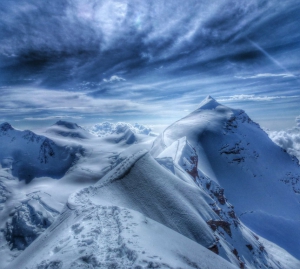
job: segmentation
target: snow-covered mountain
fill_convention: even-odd
[[[21,180],[29,181],[36,177],[49,176],[56,178],[62,177],[65,173],[78,158],[82,151],[81,147],[75,148],[69,148],[71,147],[57,145],[54,141],[44,136],[38,135],[29,130],[21,131],[15,129],[8,123],[4,123],[0,125],[0,163],[2,168],[10,170],[13,176],[15,176]]]
[[[300,205],[300,168],[297,160],[272,142],[266,133],[241,110],[231,109],[220,104],[211,97],[207,97],[197,110],[170,126],[157,138],[143,133],[126,124],[102,124],[99,136],[91,135],[77,124],[61,121],[48,128],[42,137],[29,131],[17,131],[8,124],[2,124],[0,138],[5,142],[1,144],[0,195],[0,268],[48,268],[212,268],[252,268],[300,269],[299,255],[300,251]],[[15,156],[28,156],[20,161],[31,165],[36,171],[46,171],[36,152],[45,139],[59,158],[56,163],[50,161],[52,151],[43,150],[54,173],[34,174],[30,181],[18,181],[25,165],[20,168],[20,173],[14,173]],[[62,152],[75,155],[76,161],[69,163],[68,172],[63,174],[59,180],[52,180],[67,158]],[[16,149],[25,153],[13,155]]]
[[[75,123],[70,122],[66,121],[59,120],[59,121],[55,123],[55,124],[48,128],[47,127],[46,133],[51,134],[53,134],[65,137],[71,138],[75,138],[84,139],[91,138],[91,134],[86,130]]]
[[[296,257],[300,259],[300,209],[299,205],[300,199],[300,168],[296,158],[288,154],[278,146],[273,143],[268,136],[259,126],[250,119],[244,111],[231,109],[220,104],[211,97],[207,97],[197,110],[168,127],[154,142],[151,152],[157,158],[171,158],[174,166],[179,168],[174,171],[179,176],[184,171],[188,173],[198,185],[201,185],[218,200],[219,204],[226,204],[227,200],[233,205],[235,214],[250,228],[261,236],[277,244],[287,250]]]

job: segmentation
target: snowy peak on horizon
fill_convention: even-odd
[[[92,135],[86,130],[82,127],[75,123],[67,121],[59,120],[54,124],[48,128],[47,127],[46,133],[64,137],[72,138],[87,139],[92,137]]]
[[[15,130],[12,126],[12,125],[7,122],[3,122],[5,123],[0,124],[0,130],[1,132],[5,132],[9,130]]]
[[[69,129],[83,129],[82,127],[75,123],[67,121],[60,120],[58,121],[53,125],[62,126]]]
[[[209,96],[206,97],[200,104],[198,108],[197,110],[196,108],[196,111],[201,109],[205,109],[210,110],[214,109],[219,106],[223,106],[223,105],[217,102],[214,98],[209,95]]]
[[[187,118],[192,117],[193,121],[197,121],[199,123],[203,122],[202,123],[210,121],[214,122],[221,121],[225,121],[231,118],[241,117],[241,115],[244,119],[242,120],[245,121],[251,122],[257,126],[260,124],[254,123],[243,109],[235,109],[224,105],[220,103],[215,99],[211,96],[209,95],[200,103],[199,107],[183,118],[183,119]],[[176,124],[176,122],[173,124],[172,125]],[[198,121],[197,119],[196,117],[198,117]]]

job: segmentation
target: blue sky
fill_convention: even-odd
[[[300,113],[300,2],[296,0],[283,1],[277,0],[188,0],[184,1],[138,0],[54,0],[50,1],[28,0],[13,0],[0,2],[0,121],[9,121],[13,126],[25,127],[50,125],[60,118],[84,125],[89,125],[106,120],[134,122],[160,126],[167,125],[193,111],[205,96],[210,95],[225,105],[246,110],[250,117],[266,128],[277,130],[292,127]]]

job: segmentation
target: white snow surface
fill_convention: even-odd
[[[178,177],[189,184],[195,184],[215,201],[209,203],[213,211],[219,216],[206,222],[214,232],[214,235],[217,239],[216,248],[218,251],[219,255],[242,268],[244,267],[251,268],[297,268],[300,264],[298,261],[289,254],[283,252],[281,248],[264,239],[259,237],[243,224],[237,215],[232,204],[229,203],[224,193],[224,189],[197,168],[198,164],[198,157],[195,149],[187,142],[186,136],[174,142],[161,153],[156,159],[162,166],[169,170]],[[272,221],[268,227],[266,224],[266,231],[272,225]],[[261,226],[261,222],[257,221],[257,227]],[[268,242],[267,247],[264,245]]]
[[[9,267],[18,268],[237,268],[194,241],[198,241],[209,246],[214,240],[209,229],[205,230],[200,229],[204,218],[208,219],[215,215],[208,207],[204,199],[211,199],[204,196],[199,189],[186,184],[159,166],[146,152],[142,151],[126,159],[96,184],[71,195],[67,205],[58,219],[49,227],[47,231],[29,246]],[[198,211],[199,202],[203,208],[203,212]],[[150,218],[155,217],[157,221]],[[143,172],[148,170],[150,173]]]

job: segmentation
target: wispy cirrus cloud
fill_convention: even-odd
[[[0,112],[4,113],[11,116],[17,116],[29,120],[33,119],[37,120],[45,120],[63,117],[79,118],[85,116],[99,116],[107,114],[114,115],[123,115],[130,114],[147,113],[155,111],[159,112],[159,106],[156,104],[145,104],[140,101],[129,101],[128,99],[114,98],[96,99],[82,92],[74,92],[62,90],[53,90],[28,87],[21,88],[12,88],[2,89],[0,103]],[[48,116],[50,112],[51,116]]]
[[[138,105],[127,101],[117,100],[109,101],[111,100],[96,100],[80,92],[61,91],[41,89],[39,88],[30,88],[23,88],[2,90],[2,97],[0,101],[0,111],[10,111],[10,113],[18,113],[18,111],[29,111],[46,110],[59,112],[64,111],[72,112],[86,111],[86,113],[92,112],[112,112],[119,109],[121,107],[126,110],[138,109]]]
[[[69,119],[76,120],[84,118],[81,116],[76,116],[62,115],[58,115],[56,116],[40,117],[26,117],[21,120],[30,121],[43,121],[54,120],[65,119]]]
[[[105,1],[91,0],[72,0],[47,2],[35,0],[13,0],[1,2],[0,17],[0,43],[1,73],[1,80],[11,81],[25,79],[53,86],[72,82],[109,80],[115,74],[122,72],[138,75],[146,71],[150,74],[163,66],[162,74],[184,70],[214,69],[225,72],[244,62],[262,61],[266,56],[261,51],[268,51],[284,42],[289,45],[298,42],[298,17],[293,13],[300,5],[296,0],[291,1],[269,0],[263,1],[253,0],[245,1],[191,0],[183,1],[109,0]],[[250,38],[260,46],[261,50],[249,43]],[[290,34],[283,37],[286,24]],[[285,61],[294,59],[297,63],[297,58],[285,57]],[[274,28],[272,24],[274,19],[279,27]],[[272,37],[263,33],[272,31]],[[278,62],[282,62],[281,57],[276,57]],[[291,22],[285,24],[287,17]],[[216,68],[224,65],[225,68]],[[289,62],[282,64],[288,66]]]
[[[267,78],[272,78],[276,77],[283,78],[296,78],[297,76],[293,74],[289,73],[280,73],[276,74],[272,73],[263,73],[254,75],[246,76],[235,76],[235,78],[242,79],[250,79]]]
[[[281,99],[300,98],[300,95],[294,96],[265,96],[255,95],[239,94],[241,95],[223,96],[222,96],[216,99],[220,102],[230,102],[239,101],[237,102],[244,101],[271,101]]]
[[[222,1],[216,0],[159,1],[153,0],[70,0],[60,1],[13,0],[0,2],[0,92],[1,117],[6,119],[10,117],[43,118],[62,115],[71,116],[82,115],[87,116],[107,114],[151,117],[156,121],[160,118],[172,117],[172,121],[195,109],[205,95],[222,96],[219,100],[235,102],[232,106],[239,106],[238,101],[244,102],[242,108],[261,113],[254,103],[258,101],[273,100],[272,107],[264,116],[268,115],[269,119],[275,115],[274,111],[288,107],[285,114],[292,109],[297,110],[297,99],[283,96],[297,96],[299,91],[299,83],[300,37],[298,29],[300,22],[300,2],[296,0],[285,1],[277,0]],[[239,74],[238,79],[233,79],[234,74]],[[1,86],[13,86],[10,90]],[[24,89],[25,84],[32,89]],[[280,100],[275,108],[275,100]]]

